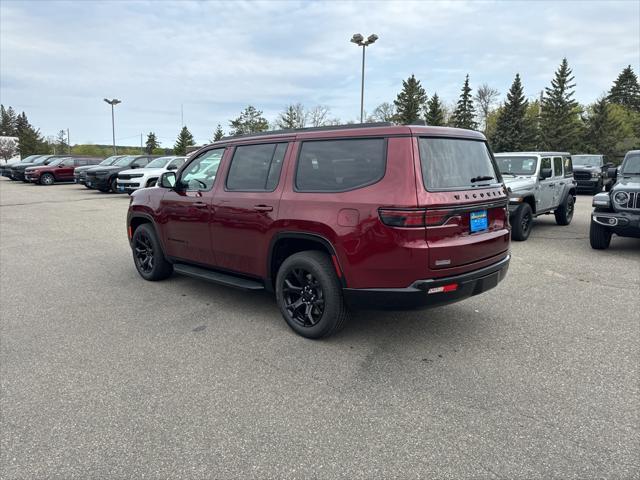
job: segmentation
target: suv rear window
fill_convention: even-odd
[[[488,149],[484,141],[448,138],[419,138],[419,148],[423,181],[427,190],[466,188],[482,185],[499,183],[498,175],[491,159]]]
[[[351,190],[373,184],[380,180],[384,175],[386,168],[386,140],[381,138],[365,139],[323,140],[302,142],[297,167],[295,183],[297,191],[310,192],[341,192]]]
[[[278,185],[283,162],[288,143],[271,144],[247,145],[236,147],[233,156],[226,183],[227,190],[234,191],[273,191]]]

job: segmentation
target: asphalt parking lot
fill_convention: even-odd
[[[178,276],[159,283],[144,282],[134,269],[124,227],[128,196],[96,193],[74,185],[34,186],[0,179],[0,267],[1,477],[16,478],[483,478],[640,478],[640,240],[615,238],[609,251],[592,251],[587,238],[591,196],[580,195],[573,224],[557,227],[552,216],[537,220],[528,242],[512,244],[512,264],[506,280],[491,292],[448,307],[425,311],[359,313],[341,334],[323,341],[305,340],[288,329],[269,294],[249,294]]]

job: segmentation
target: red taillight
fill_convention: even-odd
[[[394,227],[400,227],[411,228],[441,225],[451,214],[451,210],[438,210],[416,209],[388,209],[380,208],[379,213],[381,221],[386,225]]]
[[[132,238],[132,227],[130,226],[128,226],[128,236],[131,241]]]
[[[454,283],[455,284],[448,284],[443,286],[430,288],[427,292],[429,294],[441,293],[445,293],[449,292],[456,291],[458,287],[458,285]]]

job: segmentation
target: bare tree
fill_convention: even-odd
[[[318,127],[332,124],[330,118],[329,120],[330,111],[329,107],[321,105],[317,105],[307,112],[307,121],[311,127]]]
[[[474,99],[479,107],[479,113],[482,131],[486,134],[487,130],[487,119],[500,94],[498,90],[491,87],[488,84],[484,83],[477,89]]]
[[[396,110],[394,105],[388,102],[384,102],[376,107],[372,114],[366,118],[368,122],[393,122],[396,115]]]
[[[13,138],[9,138],[5,137],[6,138],[0,138],[0,157],[6,161],[7,161],[16,155],[17,151],[17,142]]]

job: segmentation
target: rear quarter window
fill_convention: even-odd
[[[303,142],[301,146],[297,164],[295,182],[296,191],[305,192],[342,192],[364,187],[377,182],[383,178],[386,170],[386,139],[380,138],[365,139],[317,140]]]
[[[427,138],[423,137],[418,140],[423,181],[426,189],[431,190],[465,189],[482,185],[500,183],[500,178],[485,141],[450,138]]]

